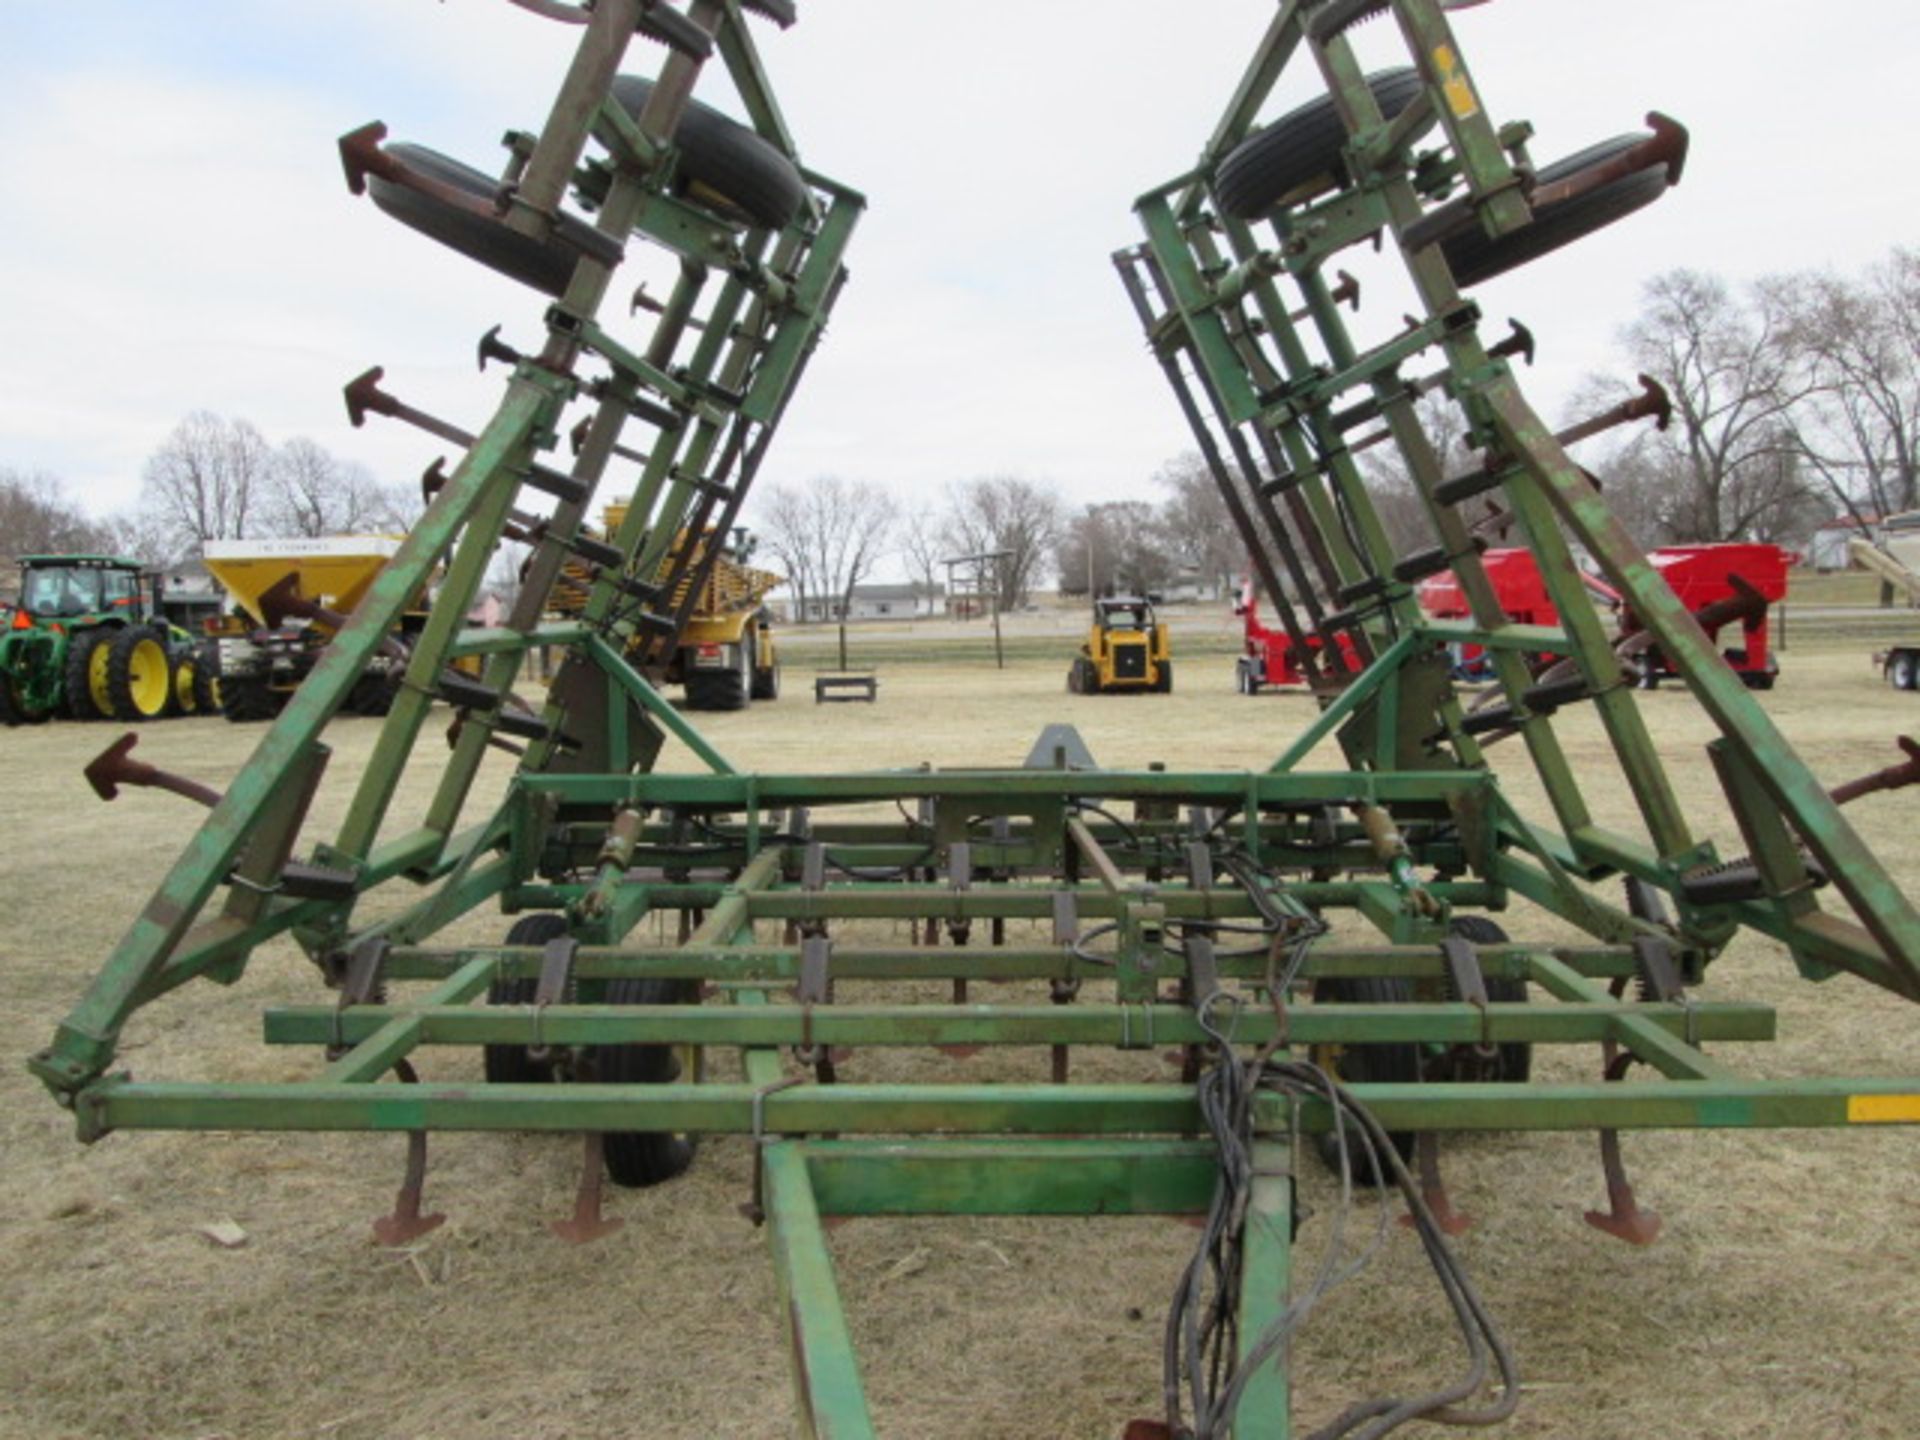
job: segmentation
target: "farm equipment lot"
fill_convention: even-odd
[[[783,1332],[764,1237],[735,1212],[749,1192],[750,1142],[708,1138],[687,1177],[609,1201],[626,1228],[593,1246],[570,1248],[545,1232],[570,1207],[575,1145],[556,1137],[437,1134],[425,1198],[449,1223],[405,1251],[375,1248],[367,1225],[392,1199],[404,1147],[397,1136],[128,1134],[83,1150],[21,1064],[128,923],[196,813],[173,796],[133,790],[107,808],[88,792],[79,768],[121,731],[103,723],[7,733],[13,841],[0,855],[7,905],[0,925],[15,1056],[0,1072],[0,1286],[11,1318],[0,1373],[0,1435],[181,1437],[786,1436],[794,1433]],[[1517,1348],[1526,1396],[1504,1435],[1586,1440],[1695,1436],[1904,1437],[1920,1433],[1920,1305],[1898,1280],[1920,1268],[1919,1131],[1868,1129],[1629,1135],[1625,1147],[1641,1199],[1667,1221],[1657,1245],[1634,1250],[1581,1223],[1605,1195],[1592,1135],[1487,1135],[1446,1146],[1453,1199],[1478,1222],[1459,1243],[1468,1270]],[[866,1220],[835,1230],[832,1242],[879,1429],[884,1436],[1113,1437],[1113,1416],[1158,1414],[1161,1333],[1169,1292],[1196,1234],[1175,1220]],[[1063,693],[1068,642],[1010,631],[1008,670],[969,661],[890,665],[882,637],[854,655],[886,677],[876,705],[837,707],[825,724],[798,683],[779,701],[704,719],[704,735],[736,764],[765,772],[1019,762],[1045,721],[1074,723],[1103,766],[1263,767],[1314,712],[1305,695],[1235,696],[1231,619],[1221,605],[1219,651],[1184,648],[1180,690],[1122,703]],[[1699,994],[1778,1006],[1779,1040],[1724,1049],[1756,1075],[1920,1071],[1920,1015],[1857,980],[1806,985],[1778,947],[1748,935],[1715,964]],[[1293,1355],[1300,1416],[1324,1420],[1354,1395],[1443,1371],[1454,1344],[1410,1233],[1394,1226],[1385,1252],[1308,1323]],[[141,1077],[291,1080],[318,1069],[317,1055],[259,1045],[261,1007],[321,998],[313,972],[289,941],[273,942],[234,991],[199,983],[144,1012],[128,1031],[123,1062]],[[1920,713],[1867,665],[1864,644],[1825,630],[1790,650],[1768,708],[1825,783],[1889,765]],[[217,716],[142,731],[139,757],[218,786],[245,758]],[[855,1081],[918,1075],[1045,1078],[1045,1053],[1013,1050],[960,1061],[927,1052],[855,1053],[841,1071]],[[1710,725],[1680,693],[1640,700],[1684,802],[1715,785],[1698,756]],[[1866,796],[1846,813],[1909,891],[1920,879],[1920,830],[1907,792]],[[1311,1267],[1336,1195],[1324,1172],[1303,1160],[1300,1269]],[[1086,1078],[1170,1078],[1157,1053],[1083,1054]],[[356,774],[379,724],[351,719],[332,732],[335,776]],[[1567,715],[1562,728],[1576,765],[1610,754],[1591,715]],[[1596,1056],[1542,1049],[1537,1078],[1586,1077]],[[783,631],[796,672],[827,662],[825,641]],[[428,1054],[428,1079],[479,1073],[477,1053]],[[1602,820],[1625,818],[1630,801],[1616,783],[1587,790]],[[482,912],[448,938],[497,940],[508,920]],[[197,1232],[235,1221],[249,1242],[228,1251]],[[339,789],[322,792],[316,829],[339,822]],[[430,791],[436,766],[410,768],[405,784]],[[871,921],[874,938],[905,944],[905,929]]]

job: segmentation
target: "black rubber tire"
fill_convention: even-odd
[[[790,222],[804,205],[808,188],[796,165],[776,147],[746,126],[697,101],[688,103],[675,138],[680,154],[680,189],[689,200],[725,214],[732,210],[760,227],[779,228]],[[636,119],[647,103],[654,82],[642,77],[624,74],[613,79],[609,95]]]
[[[1343,153],[1349,135],[1331,96],[1324,96],[1290,112],[1245,139],[1222,160],[1214,172],[1213,191],[1223,213],[1248,221],[1261,220],[1284,206],[1300,203],[1326,190],[1347,184]],[[1421,93],[1419,73],[1409,66],[1369,74],[1367,81],[1386,119],[1392,120]]]
[[[1495,1073],[1489,1078],[1502,1083],[1526,1083],[1531,1073],[1532,1045],[1528,1042],[1504,1042],[1496,1046]],[[1449,931],[1477,945],[1505,945],[1511,939],[1504,928],[1484,915],[1459,915],[1449,922]],[[1523,978],[1488,975],[1485,981],[1489,1000],[1495,1003],[1525,1003],[1529,998],[1527,983]]]
[[[70,717],[77,720],[93,720],[110,718],[109,712],[97,705],[92,694],[90,673],[93,651],[99,645],[110,645],[118,632],[113,629],[93,629],[72,634],[69,639],[65,667],[65,687],[67,711]]]
[[[368,193],[378,208],[410,227],[503,274],[556,298],[566,290],[578,257],[573,249],[557,241],[540,241],[508,228],[499,218],[476,214],[374,175],[367,176]],[[384,146],[388,154],[430,177],[490,204],[499,187],[497,179],[429,148],[403,141]]]
[[[175,714],[189,716],[200,714],[199,653],[196,648],[173,653],[171,658],[172,682],[172,709]]]
[[[0,670],[0,723],[7,727],[41,724],[52,718],[58,705],[36,710],[23,698],[17,679],[12,673]]]
[[[641,1188],[666,1182],[683,1173],[693,1162],[696,1138],[671,1132],[608,1132],[603,1136],[604,1156],[609,1178],[622,1187]],[[680,1078],[680,1064],[670,1045],[635,1045],[589,1047],[589,1064],[594,1078],[603,1084],[661,1084]],[[699,1003],[699,986],[697,981],[645,978],[608,981],[603,1001],[606,1005],[671,1005]]]
[[[362,675],[349,690],[345,708],[352,713],[370,717],[383,717],[389,713],[400,688],[401,675],[397,672],[385,673],[368,672]]]
[[[164,718],[173,712],[173,664],[164,637],[147,626],[127,626],[114,636],[108,659],[108,680],[113,718],[119,721],[137,723]],[[144,708],[138,691],[148,685],[150,668],[156,665],[162,669],[158,708]]]
[[[1172,661],[1168,661],[1160,663],[1158,676],[1152,692],[1164,694],[1172,692],[1174,671]]]
[[[1920,681],[1920,658],[1912,651],[1901,650],[1895,652],[1888,663],[1886,672],[1889,683],[1896,689],[1913,690]]]
[[[197,714],[211,715],[221,710],[221,679],[219,671],[219,650],[217,641],[209,640],[200,644],[195,651],[196,665],[194,684]]]
[[[780,686],[780,674],[778,660],[763,669],[759,663],[758,631],[748,632],[752,640],[750,670],[750,698],[754,700],[777,700]]]
[[[527,1047],[510,1044],[488,1044],[483,1047],[483,1071],[488,1082],[503,1084],[545,1083],[553,1078],[552,1062],[535,1062],[529,1055]],[[554,912],[537,912],[521,916],[508,931],[504,944],[516,946],[542,946],[567,934],[568,926],[565,916]],[[537,989],[537,978],[527,977],[493,981],[488,987],[487,1000],[490,1005],[526,1005],[532,1003]]]
[[[1336,1076],[1347,1084],[1374,1083],[1417,1083],[1422,1077],[1421,1050],[1416,1044],[1351,1045],[1340,1052],[1335,1065]],[[1313,991],[1314,1003],[1379,1005],[1412,1003],[1412,984],[1400,977],[1329,977],[1316,981]],[[1353,1185],[1378,1188],[1390,1183],[1392,1176],[1379,1174],[1371,1163],[1356,1151],[1350,1137],[1348,1158]],[[1323,1162],[1337,1174],[1340,1160],[1339,1145],[1333,1132],[1319,1135],[1317,1146]],[[1391,1132],[1389,1137],[1403,1162],[1412,1162],[1416,1136],[1411,1132]]]
[[[1536,211],[1530,225],[1494,240],[1476,225],[1443,241],[1441,248],[1459,286],[1470,286],[1537,259],[1652,203],[1668,189],[1668,170],[1659,166],[1625,175],[1596,189]],[[1643,134],[1627,134],[1598,143],[1541,169],[1538,182],[1547,185],[1632,148],[1648,138]]]
[[[748,667],[742,663],[725,670],[709,671],[689,668],[686,673],[685,700],[687,709],[707,711],[736,711],[747,707],[749,696]],[[743,644],[740,648],[744,662],[745,649]]]
[[[284,702],[282,697],[273,692],[266,681],[255,676],[221,678],[220,687],[221,712],[230,723],[251,723],[271,720],[277,715]]]

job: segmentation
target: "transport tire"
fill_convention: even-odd
[[[1670,187],[1667,169],[1658,166],[1626,175],[1585,193],[1536,210],[1530,225],[1495,239],[1476,226],[1443,240],[1441,248],[1459,286],[1468,287],[1535,260],[1654,202]],[[1543,186],[1626,152],[1648,138],[1642,134],[1627,134],[1604,141],[1543,167],[1537,180]]]
[[[1526,1083],[1531,1073],[1532,1044],[1528,1042],[1506,1042],[1497,1045],[1494,1080],[1505,1083]],[[1502,926],[1485,916],[1463,915],[1454,917],[1449,924],[1450,932],[1477,945],[1503,945],[1509,943],[1510,937]],[[1488,975],[1486,979],[1488,998],[1495,1003],[1525,1003],[1530,997],[1525,979]]]
[[[1371,1044],[1329,1048],[1315,1059],[1345,1084],[1380,1083],[1417,1083],[1422,1077],[1420,1047],[1414,1044]],[[1412,1003],[1412,985],[1400,977],[1327,977],[1314,983],[1313,1003],[1383,1005]],[[1357,1152],[1357,1137],[1350,1135],[1347,1162],[1353,1185],[1377,1188],[1393,1183],[1391,1175],[1381,1175],[1367,1157]],[[1318,1137],[1317,1146],[1323,1162],[1338,1174],[1341,1158],[1337,1137],[1331,1131]],[[1412,1162],[1415,1139],[1413,1132],[1392,1132],[1389,1138],[1403,1162]]]
[[[763,228],[781,228],[793,219],[805,202],[808,188],[796,165],[781,151],[750,128],[697,101],[688,104],[674,138],[680,152],[680,190],[694,203],[736,214]],[[640,76],[620,75],[611,82],[610,96],[637,119],[652,91],[653,82]]]
[[[552,1062],[534,1062],[525,1046],[509,1044],[490,1044],[483,1047],[483,1069],[487,1082],[505,1084],[544,1083],[554,1078]],[[508,931],[504,944],[515,946],[542,946],[567,934],[567,921],[563,915],[551,912],[538,912],[520,916]],[[532,977],[495,980],[488,986],[487,999],[488,1004],[503,1006],[532,1004],[538,981]]]
[[[1242,220],[1260,220],[1287,206],[1301,203],[1324,191],[1341,187],[1348,182],[1343,153],[1349,135],[1331,96],[1325,96],[1291,111],[1245,139],[1222,160],[1214,172],[1213,191],[1222,212]],[[1422,87],[1417,71],[1408,66],[1369,74],[1367,82],[1386,119],[1392,120],[1418,96]]]
[[[1912,651],[1901,650],[1894,653],[1886,667],[1887,680],[1894,688],[1902,690],[1913,690],[1920,681],[1920,658]]]
[[[565,292],[578,258],[576,251],[560,241],[534,239],[511,229],[498,217],[477,214],[438,198],[370,174],[367,178],[368,193],[377,207],[403,224],[500,273],[556,298]],[[384,147],[387,154],[436,181],[490,205],[498,189],[498,179],[428,147],[398,141]]]
[[[666,1182],[685,1172],[693,1161],[696,1145],[695,1137],[671,1132],[609,1132],[604,1135],[604,1156],[609,1178],[622,1187],[642,1188]],[[667,1084],[681,1077],[681,1060],[671,1045],[591,1046],[589,1053],[591,1070],[597,1082],[615,1084]],[[645,978],[609,981],[603,1003],[610,1005],[674,1005],[699,1003],[699,987],[696,981]]]

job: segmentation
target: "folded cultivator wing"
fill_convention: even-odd
[[[460,458],[224,796],[132,762],[126,742],[96,764],[98,785],[165,784],[213,808],[74,1012],[31,1065],[91,1138],[135,1128],[384,1130],[408,1137],[406,1182],[382,1239],[419,1235],[431,1131],[556,1131],[586,1137],[573,1240],[604,1232],[600,1185],[670,1181],[704,1132],[747,1135],[790,1328],[802,1426],[839,1437],[873,1431],[821,1228],[830,1214],[1197,1214],[1202,1245],[1173,1294],[1162,1419],[1133,1422],[1133,1435],[1289,1435],[1286,1342],[1325,1282],[1288,1283],[1295,1138],[1311,1136],[1349,1183],[1393,1183],[1405,1197],[1465,1338],[1465,1374],[1424,1396],[1358,1404],[1318,1434],[1383,1434],[1411,1418],[1496,1420],[1518,1399],[1509,1355],[1449,1251],[1439,1132],[1566,1128],[1598,1132],[1609,1204],[1594,1223],[1641,1242],[1658,1228],[1626,1181],[1621,1130],[1920,1121],[1920,1079],[1753,1080],[1706,1054],[1708,1042],[1770,1038],[1771,1010],[1689,993],[1742,926],[1776,939],[1810,979],[1842,972],[1920,998],[1920,919],[1686,609],[1630,541],[1566,446],[1607,426],[1662,416],[1653,391],[1556,437],[1526,405],[1507,362],[1531,337],[1486,342],[1466,286],[1551,252],[1659,197],[1681,176],[1687,137],[1670,121],[1539,164],[1526,127],[1487,114],[1438,0],[1283,2],[1198,166],[1137,201],[1144,240],[1115,257],[1126,290],[1252,556],[1261,597],[1322,707],[1266,771],[1101,770],[1071,730],[1049,729],[1020,770],[740,774],[656,689],[721,547],[675,541],[731,529],[841,287],[861,195],[800,165],[743,10],[789,25],[786,0],[600,0],[591,7],[518,0],[545,20],[580,26],[577,55],[539,135],[509,134],[505,168],[489,174],[368,125],[340,142],[349,185],[398,221],[546,296],[540,338],[523,352],[490,331],[480,353],[510,368],[499,410],[474,433],[407,406],[370,370],[346,389],[351,419],[396,418],[443,439]],[[120,1032],[141,1007],[197,979],[235,983],[261,941],[294,936],[335,994],[329,1004],[269,1010],[265,1038],[325,1054],[301,1083],[168,1083],[112,1073]],[[1723,857],[1675,800],[1620,653],[1592,610],[1577,546],[1718,727],[1706,750],[1745,853]],[[327,765],[326,727],[370,667],[405,670],[337,834],[319,842],[303,823]],[[1351,334],[1328,265],[1376,237],[1405,263],[1420,310],[1381,338]],[[1036,1046],[1025,1084],[861,1080],[863,1051]],[[1557,623],[1510,622],[1489,583],[1477,530],[1493,505],[1535,560]],[[1575,708],[1595,711],[1638,820],[1625,830],[1596,820],[1559,733]],[[1354,456],[1391,445],[1425,502],[1431,544],[1395,554]],[[678,267],[643,336],[619,338],[598,318],[621,266],[649,248]],[[503,536],[533,547],[519,602],[496,630],[463,619]],[[424,726],[458,722],[418,814],[396,799]],[[1530,762],[1550,815],[1523,815],[1487,761],[1501,739]],[[1363,74],[1348,30],[1390,10],[1406,61]],[[1528,1083],[1533,1046],[1592,1046],[1589,1083]],[[1519,902],[1585,932],[1583,944],[1511,936],[1485,916]],[[1440,453],[1416,404],[1436,392],[1461,409],[1473,459]],[[489,902],[521,917],[498,945],[444,944],[448,926]],[[1448,673],[1463,646],[1489,655],[1496,698],[1469,709]],[[1140,1083],[1076,1080],[1075,1049],[1138,1053]],[[1304,70],[1324,96],[1254,130],[1279,77]],[[519,756],[503,800],[467,813],[487,748]],[[713,63],[728,70],[750,126],[691,98]],[[1425,618],[1414,589],[1450,570],[1468,614]],[[542,701],[513,690],[534,648],[564,654]],[[395,620],[436,574],[432,612],[396,655]],[[622,73],[636,34],[667,47],[657,78]],[[369,922],[361,897],[405,884],[418,893]],[[625,505],[609,535],[584,524],[600,491]],[[915,944],[876,945],[863,921],[905,922]],[[642,919],[676,916],[679,944],[643,943]],[[656,768],[670,739],[696,757],[692,774]],[[1178,1083],[1156,1069],[1165,1046],[1186,1052]],[[563,580],[576,599],[556,621],[547,600]],[[1636,1061],[1659,1081],[1616,1084]]]

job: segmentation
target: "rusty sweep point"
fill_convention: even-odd
[[[349,191],[355,195],[365,194],[368,173],[385,176],[392,163],[379,147],[379,142],[385,139],[388,132],[383,122],[375,121],[339,137],[338,146]]]
[[[137,743],[138,735],[130,730],[84,767],[83,774],[97,795],[105,801],[115,800],[120,785],[162,789],[202,803],[211,808],[220,803],[220,793],[204,785],[131,758],[131,752]]]
[[[343,392],[351,424],[357,429],[363,426],[367,413],[390,415],[395,413],[396,401],[379,389],[379,383],[384,377],[384,368],[376,365],[348,383]]]
[[[1881,769],[1836,787],[1830,791],[1830,798],[1837,804],[1844,804],[1862,795],[1879,791],[1899,789],[1920,782],[1920,744],[1908,736],[1899,736],[1896,743],[1908,758],[1902,763]]]

